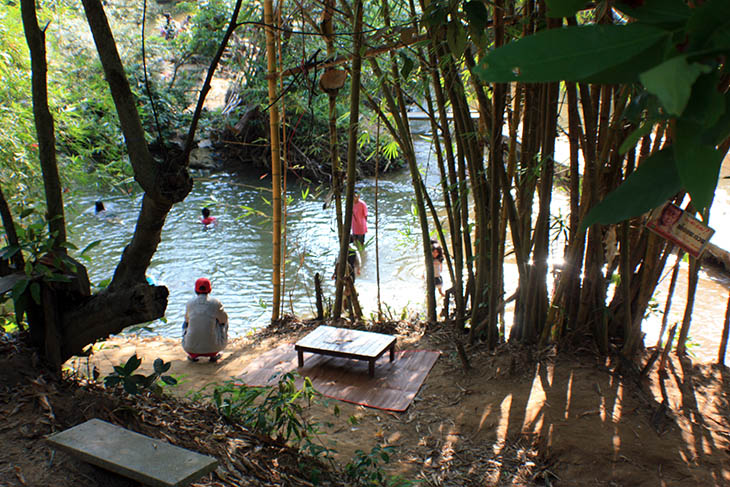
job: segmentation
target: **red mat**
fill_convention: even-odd
[[[374,408],[398,412],[405,411],[412,401],[441,352],[416,350],[396,352],[394,363],[390,361],[387,353],[375,363],[375,377],[368,376],[368,361],[338,358],[308,353],[304,353],[304,367],[297,369],[297,355],[292,344],[284,344],[263,354],[248,366],[238,378],[250,386],[268,386],[276,384],[283,373],[296,370],[301,376],[310,378],[315,389],[327,397]]]

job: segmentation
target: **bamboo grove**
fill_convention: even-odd
[[[0,191],[0,212],[9,242],[2,257],[26,273],[12,288],[19,324],[26,307],[32,336],[56,366],[96,340],[164,314],[168,289],[147,284],[144,274],[159,243],[163,225],[172,206],[185,198],[193,185],[187,166],[203,104],[218,63],[230,54],[229,40],[239,36],[249,58],[267,56],[266,69],[252,67],[246,55],[239,56],[248,75],[266,72],[267,102],[256,101],[269,112],[273,191],[273,321],[279,318],[286,252],[286,104],[307,105],[288,92],[297,82],[308,85],[308,99],[325,96],[331,176],[340,241],[339,260],[345,262],[351,223],[360,133],[384,129],[397,145],[410,173],[427,280],[427,319],[438,320],[430,239],[441,241],[452,286],[447,292],[443,315],[454,328],[458,349],[464,351],[462,340],[492,348],[507,339],[527,343],[590,343],[602,355],[617,349],[634,358],[642,343],[642,322],[665,264],[674,262],[673,289],[682,252],[645,228],[648,212],[671,200],[707,223],[722,160],[730,146],[730,81],[725,63],[730,53],[730,32],[723,20],[730,16],[730,5],[724,0],[694,2],[682,0],[602,1],[591,5],[575,0],[413,1],[348,1],[235,2],[219,36],[181,153],[151,153],[137,106],[101,1],[82,1],[119,120],[135,180],[145,192],[135,231],[107,289],[91,296],[85,269],[66,254],[62,197],[53,141],[53,118],[47,116],[45,31],[40,30],[34,2],[22,0],[23,24],[31,57],[33,105],[45,187],[50,238],[43,248],[48,258],[25,263],[6,196]],[[413,104],[428,115],[443,202],[435,202],[418,167],[407,111]],[[701,261],[690,256],[688,295],[678,337],[678,353],[685,353]],[[333,317],[341,317],[347,279],[339,266]],[[338,123],[347,119],[347,152],[341,161]],[[73,283],[60,290],[53,280],[58,270],[71,275]],[[554,197],[565,201],[565,215],[556,215]],[[506,305],[514,306],[513,323],[506,323]],[[557,147],[567,147],[567,160],[556,158]],[[507,277],[517,274],[516,292]],[[144,309],[128,309],[141,302]]]
[[[656,96],[639,82],[642,73],[672,57],[671,51],[658,52],[657,44],[673,46],[669,30],[692,25],[692,17],[707,18],[725,7],[714,1],[701,12],[683,1],[647,2],[649,14],[627,2],[600,2],[588,9],[582,2],[552,1],[437,2],[422,0],[420,4],[384,2],[368,6],[363,22],[361,2],[322,5],[321,25],[299,10],[303,23],[326,36],[328,59],[316,66],[328,75],[345,65],[353,82],[350,93],[350,145],[358,125],[358,101],[361,95],[399,146],[411,173],[427,272],[429,321],[436,316],[429,236],[436,235],[447,251],[447,264],[453,287],[449,292],[455,306],[446,313],[456,329],[468,331],[468,340],[494,347],[505,339],[544,344],[553,341],[591,342],[602,355],[617,347],[627,357],[635,356],[642,339],[641,324],[662,271],[675,248],[643,227],[648,211],[670,199],[707,222],[710,204],[698,204],[716,185],[719,164],[711,165],[709,180],[689,195],[681,182],[665,185],[648,199],[635,193],[617,204],[608,196],[620,187],[632,189],[631,176],[677,144],[677,112],[669,111],[667,97]],[[579,56],[593,56],[596,66],[584,73],[560,72],[531,77],[516,67],[499,71],[508,56],[490,55],[544,34],[575,27],[644,29],[642,24],[667,26],[666,31],[648,29],[653,41],[626,49],[607,42],[607,59],[582,51]],[[415,101],[430,119],[445,211],[437,214],[417,167],[408,122],[406,100]],[[721,43],[708,51],[715,61],[702,65],[722,98],[728,87],[723,60],[716,55],[729,47]],[[683,353],[690,326],[699,262],[690,256],[689,297],[679,336],[679,353]],[[340,228],[349,228],[355,159],[348,153],[347,169],[333,176],[336,188],[346,171],[346,212],[337,214]],[[721,161],[729,147],[723,114],[710,123],[717,136],[709,144],[710,160]],[[332,48],[333,30],[351,31],[350,55],[336,57]],[[550,211],[556,190],[566,193],[568,210],[563,220]],[[505,266],[517,269],[517,292],[505,296]],[[565,165],[555,161],[558,139],[568,140],[569,158]],[[515,312],[509,336],[505,336],[505,305],[514,300]],[[546,37],[544,51],[558,59],[564,45]],[[365,69],[378,86],[377,95],[361,81]],[[335,315],[340,316],[342,287],[340,274]],[[315,67],[311,64],[285,70],[284,76]],[[541,63],[520,52],[528,65]],[[340,258],[345,255],[347,242],[343,237]],[[684,104],[702,103],[693,98]]]

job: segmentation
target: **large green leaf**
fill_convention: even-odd
[[[580,10],[586,8],[587,2],[586,0],[547,0],[548,14],[549,17],[559,18],[564,17],[570,17]]]
[[[617,223],[640,215],[656,207],[681,190],[681,184],[674,161],[674,155],[672,149],[664,149],[646,159],[617,189],[610,193],[598,204],[590,210],[582,224],[583,230],[596,223],[607,224]]]
[[[710,0],[703,3],[692,10],[692,14],[687,23],[687,34],[689,39],[688,52],[692,52],[708,48],[716,47],[711,44],[722,41],[727,38],[725,33],[730,29],[730,2],[727,0]]]
[[[627,62],[653,47],[664,44],[671,34],[667,31],[656,27],[637,24],[627,25],[599,25],[577,26],[546,30],[511,43],[492,51],[481,60],[475,71],[484,82],[542,82],[566,80],[571,81],[581,81],[610,68]]]
[[[724,111],[721,117],[711,126],[704,131],[702,139],[704,143],[715,145],[719,144],[727,138],[730,134],[730,94],[722,94],[723,100],[720,104],[724,107]]]
[[[700,76],[694,84],[692,88],[692,93],[687,106],[682,114],[682,118],[687,121],[706,127],[710,127],[716,124],[726,111],[726,106],[725,95],[720,91],[721,75],[720,71],[715,71],[707,75]],[[714,144],[714,139],[710,138],[705,141]]]
[[[620,0],[616,6],[617,9],[629,16],[644,23],[668,25],[675,25],[684,24],[691,14],[691,10],[686,4],[685,0],[645,0],[638,6],[633,6],[638,2],[632,1]]]
[[[694,63],[688,64],[685,56],[675,56],[643,73],[639,77],[642,83],[649,92],[654,94],[658,97],[668,114],[678,116],[682,114],[690,98],[693,84],[702,73],[707,73],[711,68],[702,64]]]
[[[583,81],[591,83],[614,84],[623,84],[638,83],[640,74],[654,67],[663,60],[668,45],[670,41],[669,36],[667,38],[655,44],[624,62],[610,66],[603,70],[586,77]]]
[[[674,147],[676,167],[682,184],[690,194],[693,204],[698,210],[702,210],[710,205],[716,188],[723,154],[713,146],[701,142],[704,127],[691,124],[678,120],[676,125]]]

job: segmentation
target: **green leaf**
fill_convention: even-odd
[[[124,390],[128,393],[134,395],[138,394],[138,389],[137,385],[134,381],[130,380],[125,380],[123,383]]]
[[[20,252],[20,247],[16,245],[11,245],[4,247],[0,253],[0,259],[6,260],[10,260],[11,257],[15,255],[19,250]]]
[[[36,282],[34,282],[30,284],[30,290],[31,296],[34,302],[39,305],[41,304],[41,295],[40,297],[41,291],[40,284]]]
[[[168,385],[175,385],[177,384],[177,380],[174,377],[165,375],[160,377],[163,382]]]
[[[125,370],[126,375],[129,375],[140,366],[141,362],[141,358],[140,360],[135,353],[134,355],[129,358],[124,367],[124,372]]]
[[[101,240],[97,240],[89,244],[80,252],[80,256],[82,256],[84,255],[90,250],[97,246],[101,243]]]
[[[596,223],[607,224],[617,223],[640,215],[658,206],[682,189],[680,180],[674,160],[674,154],[672,148],[666,148],[647,158],[617,189],[610,193],[599,203],[589,211],[581,226],[582,231]]]
[[[648,91],[656,95],[660,100],[665,109],[670,115],[679,116],[684,110],[690,98],[693,84],[701,74],[709,72],[712,68],[696,63],[688,64],[685,56],[676,56],[641,74],[639,78]]]
[[[446,33],[447,41],[451,53],[458,58],[464,52],[466,45],[466,33],[461,24],[456,22],[449,22]]]
[[[30,282],[28,279],[20,279],[13,287],[12,292],[14,297],[18,297],[22,295],[25,291],[27,287]]]
[[[401,70],[401,77],[405,80],[407,80],[415,65],[414,61],[410,57],[406,55],[401,51],[399,56],[402,58],[403,64]]]
[[[585,8],[587,3],[585,0],[547,0],[548,13],[548,17],[558,18],[565,17],[570,17],[579,11]]]
[[[464,3],[463,8],[465,14],[469,25],[472,30],[476,32],[481,32],[485,30],[487,26],[489,15],[485,5],[482,1],[477,1],[475,0]]]
[[[703,135],[703,140],[710,144],[714,145],[719,144],[727,138],[730,133],[730,94],[723,95],[723,100],[721,104],[724,108],[724,112],[714,125],[706,129]]]
[[[171,362],[165,363],[162,359],[158,358],[154,361],[153,365],[154,371],[158,374],[162,374],[166,372],[170,369],[171,365]]]
[[[639,127],[626,137],[626,138],[622,143],[619,149],[619,153],[623,155],[629,150],[636,145],[637,142],[645,135],[651,132],[654,126],[653,122],[645,121],[647,122],[642,123]]]
[[[524,82],[573,81],[586,80],[598,74],[637,58],[646,63],[640,55],[654,47],[664,45],[669,38],[670,33],[660,28],[638,24],[626,25],[594,25],[569,27],[545,30],[508,44],[491,52],[483,58],[475,69],[479,77],[486,82],[505,82],[520,81]],[[633,81],[634,72],[630,70],[624,76],[627,82]]]
[[[725,96],[719,89],[722,74],[716,70],[708,75],[703,75],[699,77],[692,87],[692,93],[687,106],[682,114],[682,118],[687,121],[706,127],[711,127],[717,123],[726,111],[726,105]]]
[[[632,1],[620,0],[615,7],[625,14],[644,23],[654,24],[673,25],[684,24],[691,15],[691,10],[686,4],[685,0],[644,0],[638,8],[632,5],[638,2]]]
[[[689,38],[688,52],[692,52],[714,47],[712,43],[726,38],[725,34],[728,30],[728,26],[730,21],[730,3],[726,0],[709,0],[694,8],[687,23],[687,35]]]
[[[710,205],[717,185],[720,167],[722,163],[723,154],[713,146],[701,143],[700,139],[703,132],[703,127],[687,123],[679,119],[676,125],[674,145],[673,146],[677,169],[681,181],[684,187],[690,195],[693,203],[697,209],[701,211]]]

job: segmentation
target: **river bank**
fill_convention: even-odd
[[[396,447],[387,471],[390,473],[423,480],[423,485],[474,486],[474,485],[725,485],[730,482],[730,464],[726,453],[730,447],[729,407],[725,393],[730,376],[725,369],[673,359],[663,382],[655,370],[640,384],[617,373],[615,364],[598,360],[590,354],[575,355],[550,348],[541,351],[504,345],[493,353],[479,347],[467,347],[472,370],[464,371],[451,343],[454,342],[447,329],[404,322],[389,325],[398,338],[397,349],[434,349],[442,352],[414,402],[405,413],[398,414],[332,401],[328,406],[314,405],[306,410],[312,420],[331,424],[322,437],[328,447],[335,448],[337,462],[347,464],[358,449],[368,452],[376,444]],[[99,346],[89,360],[79,359],[72,366],[81,373],[96,367],[103,377],[136,352],[143,360],[141,368],[145,374],[157,357],[172,363],[170,372],[183,380],[180,386],[168,389],[170,393],[181,399],[213,382],[230,380],[259,355],[281,343],[293,343],[315,326],[313,323],[291,321],[235,340],[216,364],[187,362],[177,341],[168,338],[114,338]],[[341,411],[339,418],[332,415],[333,402]]]

